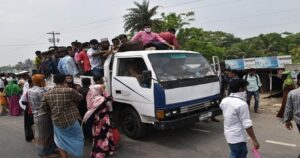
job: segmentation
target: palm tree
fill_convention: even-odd
[[[143,0],[143,2],[141,4],[137,2],[133,2],[136,6],[136,8],[132,8],[126,9],[130,12],[129,13],[123,16],[125,24],[124,25],[125,32],[130,31],[131,33],[136,31],[140,31],[143,27],[144,24],[149,24],[149,23],[154,27],[158,25],[160,21],[157,19],[151,19],[153,16],[157,14],[157,8],[158,10],[159,6],[154,6],[153,8],[149,8],[149,1],[145,0]]]

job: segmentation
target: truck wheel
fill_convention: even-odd
[[[125,134],[126,135],[131,138],[136,139],[142,138],[146,133],[146,128],[145,124],[142,123],[140,118],[138,114],[134,109],[130,108],[125,108],[122,112],[120,119],[120,121],[122,129]]]

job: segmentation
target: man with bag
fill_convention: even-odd
[[[231,93],[230,95],[222,100],[220,107],[223,112],[224,120],[224,133],[226,140],[229,145],[231,151],[230,158],[246,158],[248,153],[247,144],[247,140],[246,131],[253,143],[254,150],[258,149],[260,145],[257,140],[252,126],[252,122],[249,111],[248,106],[246,102],[246,93],[245,89],[248,84],[246,80],[240,79],[235,79],[230,82],[229,86]]]
[[[249,73],[242,78],[247,81],[249,84],[247,86],[247,98],[246,100],[250,110],[250,102],[253,95],[255,100],[254,111],[256,113],[258,113],[259,101],[259,92],[260,88],[262,85],[259,77],[256,73],[255,69],[251,68],[249,71]]]

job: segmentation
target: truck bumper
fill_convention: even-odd
[[[200,115],[210,112],[212,112],[212,117],[215,116],[222,114],[221,109],[219,108],[212,108],[212,109],[205,111],[193,114],[183,117],[172,120],[164,121],[159,121],[154,123],[154,124],[156,128],[161,130],[174,129],[186,126],[191,125],[195,123],[200,121],[199,119]]]

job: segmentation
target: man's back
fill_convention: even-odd
[[[82,95],[76,91],[70,88],[60,87],[54,87],[53,89],[46,93],[45,94],[42,103],[43,108],[50,108],[52,120],[53,120],[55,125],[61,127],[67,127],[79,119],[80,119],[80,116],[77,107],[77,103],[75,102],[78,102],[83,99]]]
[[[228,143],[233,144],[243,142],[247,142],[246,137],[245,129],[251,126],[252,126],[252,121],[251,121],[247,103],[243,100],[243,98],[238,94],[240,93],[230,93],[232,94],[221,101],[220,108],[222,109],[224,118],[224,131],[226,139]]]

